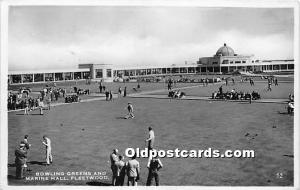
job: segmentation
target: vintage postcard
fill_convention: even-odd
[[[207,189],[221,189],[230,187],[252,189],[263,188],[270,189],[299,189],[299,87],[299,1],[212,1],[110,1],[8,1],[1,1],[1,189],[33,188],[94,188],[98,186],[160,186],[164,188],[176,188],[180,187]]]

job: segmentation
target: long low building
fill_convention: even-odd
[[[79,64],[77,69],[33,71],[8,71],[8,80],[9,84],[32,83],[36,83],[54,81],[84,80],[88,79],[112,82],[114,78],[118,77],[122,78],[131,77],[164,75],[189,74],[227,74],[236,71],[268,72],[294,72],[294,60],[261,60],[255,59],[254,55],[237,55],[232,48],[224,44],[225,45],[219,48],[214,56],[210,57],[202,57],[194,64],[188,64],[164,66],[137,66],[119,65],[99,64],[95,63]]]

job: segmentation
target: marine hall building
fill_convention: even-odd
[[[207,75],[211,74],[215,75],[222,74],[229,74],[236,71],[267,72],[294,72],[294,60],[259,60],[254,57],[254,55],[242,55],[236,54],[232,48],[225,44],[217,50],[215,55],[211,57],[200,57],[197,63],[189,64],[186,63],[178,65],[173,64],[168,66],[137,66],[119,65],[99,64],[95,63],[79,64],[78,68],[65,70],[17,71],[8,71],[8,80],[9,84],[32,83],[55,81],[84,80],[88,79],[95,80],[101,80],[111,82],[117,77],[124,78],[132,77],[130,78],[153,76],[173,75],[184,74],[200,74]]]

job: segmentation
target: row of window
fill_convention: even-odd
[[[95,77],[98,78],[103,78],[103,69],[96,69],[95,72],[96,73]],[[106,69],[106,77],[111,78],[112,76],[112,69]]]
[[[37,82],[56,81],[83,79],[88,79],[90,76],[90,72],[67,72],[63,73],[41,73],[35,74],[11,75],[9,83],[24,83]]]
[[[278,65],[271,65],[249,66],[240,66],[218,67],[192,67],[170,68],[157,68],[149,69],[127,70],[114,70],[114,76],[120,76],[118,77],[127,76],[136,76],[156,74],[165,74],[188,73],[200,73],[213,72],[217,73],[222,72],[222,73],[231,72],[237,70],[256,71],[263,70],[261,71],[268,70],[294,70],[294,64],[282,64]],[[9,83],[22,83],[39,82],[56,81],[71,80],[82,79],[86,79],[90,78],[90,72],[67,72],[63,73],[47,73],[15,75],[11,75],[9,78]],[[103,69],[96,69],[95,78],[103,78]],[[106,69],[106,77],[112,77],[112,69]]]

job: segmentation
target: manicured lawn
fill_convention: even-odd
[[[285,104],[258,103],[252,104],[237,102],[221,102],[157,99],[133,98],[120,98],[112,102],[96,101],[58,106],[49,111],[45,110],[45,116],[35,115],[37,111],[28,116],[20,115],[24,112],[14,112],[8,113],[8,164],[14,164],[14,150],[25,134],[29,134],[29,141],[32,145],[29,156],[29,161],[36,161],[29,165],[32,170],[25,175],[34,177],[36,172],[55,171],[55,172],[90,171],[106,172],[109,179],[99,180],[97,184],[105,185],[111,183],[111,173],[109,161],[109,156],[114,148],[118,148],[122,155],[127,147],[145,148],[145,140],[148,135],[148,126],[153,126],[156,137],[155,145],[157,149],[204,149],[211,148],[223,151],[227,149],[254,149],[256,158],[160,158],[165,167],[161,170],[161,185],[240,186],[293,186],[293,158],[293,116],[286,114]],[[89,185],[92,180],[46,181],[15,180],[15,167],[9,165],[8,170],[9,185],[21,185],[25,184],[32,185]],[[54,164],[47,167],[39,164],[44,161],[44,148],[41,142],[43,134],[48,135],[52,141]],[[265,94],[273,98],[287,98],[292,88],[292,84],[282,84],[271,92]],[[190,94],[197,94],[210,96],[212,91],[218,89],[219,83],[214,86],[204,87],[183,90]],[[137,158],[141,165],[141,179],[138,185],[145,185],[148,172],[146,166],[147,158]],[[134,104],[136,118],[127,120],[123,119],[126,112],[125,108],[129,100]],[[152,90],[164,87],[163,83],[141,84],[143,90]],[[112,83],[111,88],[117,89],[120,84]],[[137,85],[132,83],[129,89]],[[234,88],[239,89],[237,84]]]

